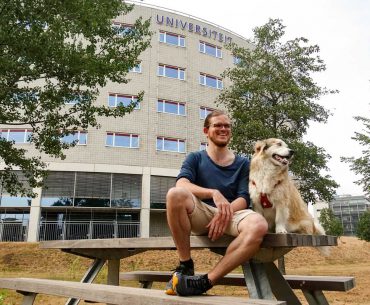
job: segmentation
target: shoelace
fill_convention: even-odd
[[[199,289],[205,289],[209,286],[210,286],[209,280],[205,278],[198,278],[196,279],[187,279],[188,288],[189,287],[191,287]]]

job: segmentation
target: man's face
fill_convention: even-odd
[[[204,128],[204,132],[207,136],[209,140],[219,147],[224,147],[230,142],[231,134],[231,123],[229,118],[225,115],[219,115],[221,116],[212,117],[210,120],[210,125],[208,128]]]

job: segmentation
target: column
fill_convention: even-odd
[[[39,225],[41,214],[41,200],[42,188],[37,188],[32,190],[38,195],[36,197],[31,200],[30,214],[28,231],[27,242],[36,242],[38,241],[38,237]]]
[[[150,227],[150,187],[151,171],[150,167],[144,167],[143,169],[142,182],[142,201],[140,219],[140,227],[141,237],[149,237]]]

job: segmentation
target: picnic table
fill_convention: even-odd
[[[245,281],[250,297],[254,299],[272,300],[276,298],[277,300],[285,301],[290,305],[299,305],[301,303],[289,284],[277,267],[274,262],[296,247],[306,247],[337,246],[337,238],[333,236],[319,235],[285,234],[267,234],[262,243],[261,248],[257,254],[250,260],[242,264]],[[172,250],[176,249],[173,241],[171,237],[151,237],[149,238],[127,238],[92,240],[80,240],[46,241],[40,243],[40,247],[44,249],[59,249],[65,252],[93,259],[93,262],[81,280],[84,283],[91,283],[100,271],[104,264],[108,262],[108,270],[107,283],[111,285],[119,285],[120,275],[120,259],[150,250]],[[208,248],[212,251],[219,254],[223,254],[234,237],[224,236],[213,242],[205,236],[191,236],[191,249],[198,249]],[[76,300],[71,298],[66,304],[75,304]],[[318,301],[311,304],[325,304],[327,303]]]

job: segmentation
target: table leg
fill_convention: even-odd
[[[302,290],[306,299],[307,300],[309,305],[329,305],[329,304],[325,296],[322,291],[314,291]]]
[[[83,277],[80,282],[85,283],[92,283],[104,265],[106,260],[102,259],[95,259]],[[70,299],[69,298],[65,304],[66,305],[77,305],[80,301],[79,299],[71,298]]]
[[[263,263],[255,262],[248,262],[242,265],[242,266],[247,287],[250,298],[259,299],[274,299],[273,295],[268,278],[266,274],[265,267]]]
[[[108,285],[112,285],[119,286],[119,279],[120,263],[120,259],[109,259],[108,262],[108,270],[107,283]]]
[[[281,273],[273,262],[267,262],[269,263],[264,263],[267,276],[271,286],[272,291],[275,296],[277,300],[286,301],[290,305],[301,305],[301,303]]]

